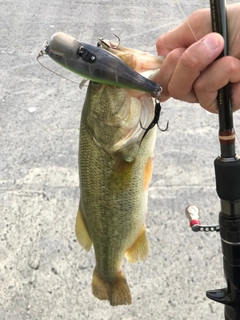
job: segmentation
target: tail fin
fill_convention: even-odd
[[[123,274],[121,273],[117,278],[110,282],[108,282],[100,278],[95,268],[93,275],[92,286],[92,291],[94,296],[101,300],[109,300],[110,304],[113,306],[129,304],[131,304],[131,293],[125,278]]]

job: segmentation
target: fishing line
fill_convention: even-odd
[[[171,3],[171,18],[170,25],[168,31],[170,31],[173,27],[174,26],[173,19],[174,4],[174,0],[172,0]]]
[[[37,54],[37,58],[36,58],[38,63],[44,68],[54,74],[62,78],[75,84],[79,85],[80,90],[85,84],[85,81],[87,80],[83,79],[80,83],[70,79],[52,70],[40,62],[39,59],[41,57],[45,54],[42,49],[41,51],[40,49],[38,56]]]
[[[196,41],[198,41],[198,40],[189,22],[188,18],[185,14],[183,10],[179,0],[176,0],[176,2],[183,16],[187,23],[192,34]]]

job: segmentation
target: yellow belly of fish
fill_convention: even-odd
[[[122,272],[122,261],[125,253],[128,261],[133,262],[146,259],[148,252],[148,242],[146,236],[145,219],[147,211],[147,190],[152,172],[152,153],[155,140],[155,129],[150,131],[142,143],[138,155],[133,162],[126,162],[119,153],[112,156],[106,153],[101,147],[97,146],[82,123],[80,137],[80,159],[79,163],[80,173],[80,182],[81,198],[76,223],[76,234],[79,242],[88,252],[93,242],[96,260],[96,265],[93,276],[92,286],[93,294],[100,299],[109,300],[111,305],[131,304],[131,295],[127,284]]]

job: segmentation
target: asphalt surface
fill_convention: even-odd
[[[74,227],[79,198],[78,175],[77,167],[79,124],[86,88],[79,90],[78,85],[65,80],[45,70],[37,63],[36,58],[44,40],[49,39],[54,32],[63,31],[85,42],[95,44],[98,36],[113,39],[113,32],[119,35],[123,45],[154,53],[156,40],[159,35],[174,27],[183,20],[182,14],[175,3],[173,10],[170,1],[103,0],[99,1],[55,1],[9,0],[1,2],[0,36],[0,69],[1,73],[0,92],[0,262],[0,319],[17,320],[91,319],[128,320],[146,319],[177,320],[192,320],[223,319],[223,307],[207,299],[205,295],[206,290],[224,287],[225,283],[222,267],[220,239],[218,234],[193,233],[188,226],[184,211],[187,204],[196,203],[201,209],[203,223],[217,223],[220,205],[215,190],[213,162],[219,151],[218,138],[218,120],[216,115],[209,114],[198,106],[171,100],[163,104],[162,126],[170,119],[169,129],[166,133],[158,132],[155,152],[153,176],[149,191],[149,207],[147,221],[147,231],[151,248],[149,257],[145,262],[132,265],[124,263],[124,271],[130,287],[133,303],[129,306],[112,307],[106,302],[100,301],[93,297],[91,291],[91,281],[94,264],[93,252],[86,253],[75,240]],[[196,1],[195,5],[184,0],[180,1],[186,16],[198,8],[209,6],[207,1]],[[41,61],[54,70],[80,82],[79,78],[61,69],[45,56]],[[236,113],[234,118],[236,129],[240,123],[240,114]]]

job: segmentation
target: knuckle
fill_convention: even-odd
[[[203,27],[203,21],[206,22],[207,25],[209,20],[209,32],[211,30],[210,27],[210,19],[209,10],[207,9],[199,9],[195,11],[190,15],[188,20],[193,29],[196,30],[196,34],[199,31],[201,31]],[[201,28],[198,27],[201,26]]]
[[[232,86],[232,96],[231,94],[232,102],[233,110],[234,112],[240,109],[240,82],[236,83],[233,83]]]
[[[203,78],[198,78],[194,83],[193,85],[194,91],[198,92],[201,91],[199,92],[206,90],[206,84],[204,80],[201,79]]]
[[[175,99],[180,99],[184,97],[184,95],[182,91],[181,92],[180,87],[175,85],[170,82],[168,86],[168,91],[171,97]]]
[[[173,65],[176,66],[183,53],[183,49],[180,48],[172,50],[167,56],[166,59],[168,62],[168,63]]]
[[[225,65],[227,74],[230,75],[233,73],[237,72],[238,71],[239,73],[239,66],[236,65],[236,63],[235,58],[234,60],[231,56],[227,56],[223,58],[224,60]]]
[[[205,15],[205,13],[209,14],[209,10],[207,9],[199,9],[195,10],[192,14],[191,12],[190,18],[192,18],[194,20],[201,20],[204,13]]]
[[[184,69],[191,70],[198,70],[199,63],[199,59],[190,52],[191,51],[186,50],[182,55],[181,59],[181,63]]]

